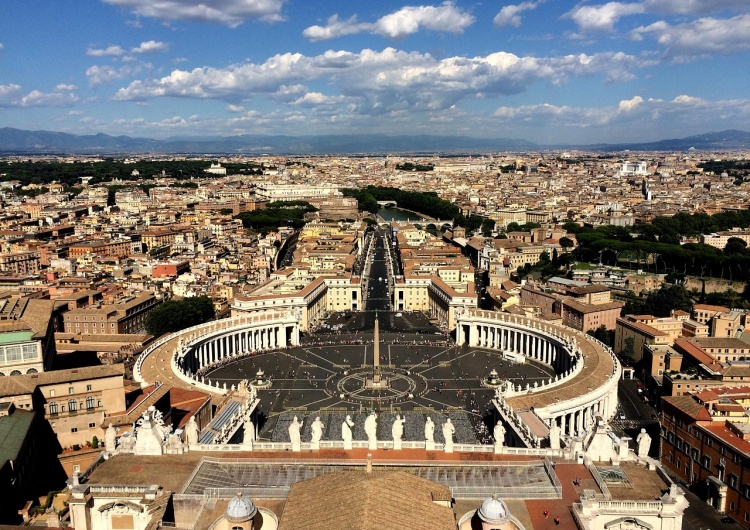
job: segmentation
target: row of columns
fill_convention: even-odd
[[[196,345],[192,348],[192,352],[183,359],[184,367],[191,371],[195,372],[201,368],[225,358],[231,357],[244,352],[282,348],[289,346],[287,339],[287,330],[289,326],[285,324],[271,326],[257,329],[246,329],[210,338],[204,342]],[[299,328],[294,326],[291,339],[292,345],[299,343]]]
[[[472,346],[522,353],[528,358],[553,367],[559,372],[565,372],[573,366],[573,359],[560,344],[553,343],[550,338],[519,329],[502,327],[489,324],[470,324],[468,342]]]
[[[615,397],[608,395],[603,396],[600,400],[590,404],[564,412],[554,418],[548,420],[549,426],[556,424],[560,427],[562,433],[572,437],[580,435],[585,431],[588,432],[595,426],[595,416],[600,415],[606,420],[610,418],[614,413],[614,408],[617,402]]]

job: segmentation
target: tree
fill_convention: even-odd
[[[520,229],[520,225],[516,222],[512,222],[507,225],[506,230],[508,232],[512,232],[519,231]]]
[[[562,249],[566,252],[567,252],[572,248],[575,246],[573,240],[567,237],[564,237],[560,238],[559,243]]]
[[[745,253],[747,249],[747,243],[743,239],[736,237],[730,237],[727,242],[724,248],[724,253],[731,255],[740,255]]]
[[[97,436],[93,436],[91,443],[92,447],[93,448],[95,449],[99,447],[99,440]]]
[[[634,354],[634,346],[635,340],[632,336],[626,338],[624,342],[624,347],[621,353],[622,356],[625,360],[632,361]]]
[[[670,316],[672,310],[680,310],[691,313],[694,305],[689,293],[683,285],[679,284],[664,284],[659,290],[649,294],[644,309],[654,316],[661,317],[665,317]]]
[[[158,306],[149,313],[144,324],[147,332],[152,335],[157,336],[187,328],[207,321],[215,317],[213,303],[208,296],[200,296],[202,297],[188,298],[179,301],[171,300]]]
[[[587,331],[587,333],[600,341],[608,346],[612,346],[614,332],[607,329],[605,325],[602,325],[594,330]]]

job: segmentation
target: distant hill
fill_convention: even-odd
[[[434,136],[342,135],[299,136],[244,135],[224,137],[198,138],[172,138],[161,140],[123,136],[114,137],[103,134],[81,136],[65,133],[42,131],[28,131],[10,128],[0,128],[0,153],[11,154],[77,153],[84,154],[115,154],[156,152],[163,153],[208,154],[259,154],[263,153],[292,154],[332,154],[418,152],[477,152],[540,149],[538,145],[524,140],[503,138],[495,139],[481,139],[468,137]]]
[[[719,150],[737,150],[750,148],[750,132],[738,130],[727,130],[718,132],[713,132],[677,139],[669,139],[645,143],[615,144],[603,144],[585,147],[591,150],[614,151],[630,150],[643,151],[686,151],[690,149],[714,151]]]
[[[680,139],[671,139],[645,143],[581,145],[541,145],[522,139],[500,138],[476,138],[464,136],[398,135],[322,135],[318,136],[244,135],[221,137],[178,137],[161,140],[125,136],[93,135],[75,135],[61,132],[20,130],[0,127],[0,154],[103,154],[156,153],[212,154],[326,154],[421,153],[467,153],[575,148],[594,151],[685,151],[692,148],[698,150],[729,150],[750,148],[750,133],[737,130],[707,133]]]

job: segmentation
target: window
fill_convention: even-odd
[[[75,428],[71,428],[71,433],[77,433],[78,429],[74,427]]]
[[[703,455],[701,459],[701,465],[705,468],[710,470],[711,468],[711,458],[705,455]]]
[[[52,389],[50,391],[50,397],[55,397],[55,391],[56,390]]]
[[[70,412],[75,412],[77,409],[77,404],[76,400],[72,399],[68,401],[68,408]]]
[[[90,392],[91,390],[92,392],[92,386],[93,385],[89,384],[86,386],[86,390]]]
[[[57,402],[54,401],[49,403],[49,413],[52,414],[58,414],[58,406]]]
[[[87,409],[91,409],[95,408],[95,404],[94,406],[95,401],[93,397],[91,396],[90,396],[86,398],[86,407]]]
[[[68,392],[69,394],[73,394],[74,392],[74,388],[75,387],[71,386],[68,388]]]
[[[733,474],[729,474],[727,478],[727,485],[732,488],[737,488],[738,478],[737,476]]]
[[[94,428],[96,427],[96,423],[89,423],[88,426],[90,428]]]
[[[741,490],[742,495],[746,498],[750,498],[750,485],[746,484],[743,484],[742,487],[742,492]]]

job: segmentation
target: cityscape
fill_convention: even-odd
[[[731,524],[746,526],[746,434],[750,421],[750,335],[745,331],[750,307],[750,209],[747,156],[741,151],[714,153],[692,150],[681,153],[501,152],[481,155],[291,156],[13,155],[0,160],[3,199],[0,316],[0,435],[2,451],[3,522],[89,530],[174,528],[528,528],[692,528]]]
[[[0,28],[0,530],[28,527],[79,530],[684,530],[750,529],[750,138],[747,58],[750,51],[750,5],[747,0],[520,1],[516,3],[281,0],[82,0],[67,3],[5,0]]]

